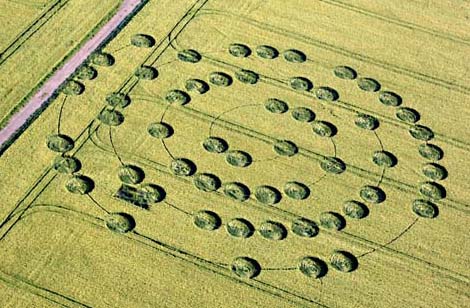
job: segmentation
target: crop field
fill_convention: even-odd
[[[96,31],[96,27],[108,19],[120,4],[120,0],[106,0],[98,2],[89,0],[14,1],[1,0],[0,5],[0,19],[2,27],[0,39],[0,127],[4,126],[13,113],[17,111],[37,89],[44,79],[52,73],[56,67],[66,59],[70,53],[80,45],[84,39],[88,37]]]
[[[402,6],[375,5],[370,1],[313,0],[276,1],[162,0],[148,2],[109,43],[89,57],[61,88],[53,101],[0,157],[1,182],[0,243],[0,306],[12,307],[456,307],[468,307],[470,289],[468,217],[470,209],[469,154],[470,149],[469,68],[468,58],[470,42],[464,24],[465,1],[441,1],[437,9],[420,1],[398,1]]]
[[[0,47],[3,55],[3,50],[10,44],[14,42],[15,37],[20,37],[25,27],[30,26],[37,20],[39,20],[44,17],[45,13],[53,8],[54,1],[45,1],[31,1],[29,2],[25,1],[21,2],[11,1],[4,1],[0,2],[0,18],[2,27],[2,31],[0,33]],[[48,6],[48,2],[53,5]]]

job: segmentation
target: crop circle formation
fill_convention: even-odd
[[[227,220],[212,210],[202,209],[191,215],[194,226],[204,232],[225,230],[225,235],[235,240],[248,240],[252,237],[259,236],[270,242],[282,241],[290,237],[307,239],[316,237],[323,229],[329,232],[340,232],[347,227],[349,220],[361,221],[371,215],[372,208],[388,200],[386,190],[380,186],[382,179],[376,185],[364,183],[360,189],[336,209],[319,213],[316,220],[306,217],[292,218],[288,225],[275,219],[266,219],[257,225],[242,217],[232,217]],[[423,180],[415,185],[418,196],[410,205],[410,211],[419,218],[432,219],[439,215],[439,209],[436,203],[447,196],[444,185],[437,182],[448,178],[447,169],[438,162],[444,157],[444,151],[431,141],[437,136],[432,129],[419,123],[421,116],[417,110],[404,106],[404,99],[398,94],[388,90],[377,79],[362,76],[352,67],[340,65],[331,70],[334,77],[352,83],[357,90],[376,96],[376,104],[394,111],[392,119],[402,127],[406,127],[408,136],[418,144],[414,155],[426,161],[420,165],[419,173],[423,174]],[[266,207],[277,207],[285,198],[293,202],[303,202],[312,195],[311,186],[292,179],[279,188],[266,184],[251,187],[236,180],[224,182],[215,174],[198,170],[197,162],[183,157],[172,157],[167,169],[175,176],[190,178],[195,189],[205,193],[217,192],[232,201],[243,202],[250,200]],[[177,105],[182,108],[193,103],[199,95],[210,95],[212,88],[230,88],[235,82],[249,88],[265,81],[266,76],[247,68],[239,68],[230,73],[218,69],[201,76],[184,80],[184,89],[171,88],[166,90],[162,99],[169,105]],[[260,103],[260,111],[270,114],[274,121],[292,121],[292,125],[305,125],[313,139],[334,141],[334,137],[345,132],[338,129],[335,123],[319,118],[310,105],[301,106],[278,97],[267,97]],[[46,140],[47,147],[58,154],[52,163],[52,168],[68,177],[64,188],[72,194],[85,195],[94,190],[94,180],[78,173],[82,167],[80,161],[68,152],[74,149],[75,141],[64,133],[49,134]],[[293,48],[283,50],[267,45],[250,46],[241,42],[233,42],[225,51],[234,59],[257,58],[261,61],[280,61],[285,65],[295,66],[309,64],[309,56],[303,51]],[[355,271],[359,266],[358,260],[352,253],[341,250],[334,250],[326,261],[316,256],[306,256],[298,260],[296,267],[300,273],[309,278],[320,278],[326,274],[329,267],[339,272],[346,273]],[[205,153],[216,159],[221,156],[229,168],[243,172],[258,161],[246,150],[232,147],[227,140],[210,132],[200,143]],[[289,92],[306,94],[322,103],[334,105],[341,99],[340,91],[325,85],[319,86],[308,77],[295,75],[286,79],[282,86]],[[146,175],[141,168],[123,162],[116,175],[123,185],[139,185],[148,201],[162,202],[167,194],[161,186],[142,183]],[[125,120],[124,109],[131,103],[131,99],[126,93],[112,92],[105,97],[106,107],[96,116],[101,126],[120,126]],[[230,269],[238,277],[248,279],[256,278],[263,270],[259,262],[249,256],[241,256],[231,260]],[[383,120],[381,116],[361,112],[355,112],[350,123],[351,127],[365,134],[376,134]],[[335,144],[335,153],[317,156],[318,166],[328,176],[339,176],[348,171],[350,165],[337,156]],[[382,169],[382,177],[386,170],[400,165],[400,157],[385,149],[380,141],[381,148],[377,148],[369,159],[372,167]],[[137,225],[132,216],[124,213],[110,213],[104,220],[107,228],[116,233],[130,233]],[[272,141],[272,153],[282,159],[294,159],[305,152],[301,145],[283,138]],[[175,130],[171,123],[165,122],[162,115],[160,121],[146,123],[146,132],[151,138],[162,140],[173,137]],[[177,51],[176,58],[182,65],[197,65],[205,59],[204,53],[191,49]],[[148,82],[157,78],[160,74],[156,67],[143,65],[136,68],[133,73],[138,80]],[[131,45],[140,48],[149,48],[155,45],[154,37],[144,34],[135,34],[130,39]],[[111,66],[115,62],[111,54],[95,53],[89,59],[90,63],[99,66]],[[61,88],[65,95],[80,95],[84,89],[82,82],[70,80]],[[96,69],[86,64],[76,75],[84,80],[96,77]]]

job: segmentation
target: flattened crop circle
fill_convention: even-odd
[[[283,240],[287,235],[287,230],[284,225],[278,222],[272,221],[265,221],[260,225],[259,230],[258,230],[261,236],[267,239],[272,240]]]
[[[272,205],[278,203],[281,199],[281,193],[275,188],[271,186],[263,185],[264,186],[259,186],[255,188],[254,193],[255,198],[260,202],[266,204]]]
[[[235,57],[243,58],[251,55],[251,49],[246,45],[238,43],[233,43],[235,44],[231,44],[228,49],[230,54]]]
[[[67,156],[57,156],[54,160],[52,165],[54,169],[55,170],[60,173],[69,174],[74,173],[80,170],[81,166],[81,164],[79,160],[73,157]]]
[[[282,156],[286,156],[288,157],[293,156],[298,153],[298,148],[292,141],[286,140],[279,140],[277,141],[276,141],[273,147],[274,151],[278,154]]]
[[[251,155],[246,152],[238,150],[233,150],[226,153],[226,162],[231,165],[235,167],[239,167],[244,168],[242,167],[247,167],[252,164],[252,159]]]
[[[73,139],[66,135],[60,134],[56,134],[54,135],[49,135],[46,140],[47,147],[51,150],[55,152],[62,153],[69,151],[74,148],[74,143]]]
[[[167,123],[161,122],[154,122],[150,124],[149,125],[147,129],[147,130],[150,136],[151,136],[158,139],[164,139],[168,138],[172,136],[174,132],[173,128]]]
[[[310,194],[310,189],[306,185],[299,182],[293,181],[289,181],[291,182],[287,182],[284,186],[284,193],[289,197],[295,200],[303,200],[307,198]]]
[[[193,175],[196,171],[196,166],[191,160],[184,158],[175,158],[170,164],[170,169],[172,173],[178,176],[189,176]]]
[[[246,201],[250,196],[250,192],[249,188],[245,185],[241,183],[237,182],[229,182],[224,184],[223,185],[223,191],[225,195],[233,200],[241,202]]]
[[[330,259],[330,263],[334,269],[338,270],[338,271],[347,273],[348,272],[354,271],[358,266],[358,262],[355,256],[348,252],[344,251],[336,251],[331,255]]]
[[[307,256],[308,257],[303,257],[300,261],[298,267],[300,272],[306,276],[308,277],[315,278],[319,278],[325,275],[327,271],[327,266],[325,262],[320,259],[315,257]]]
[[[241,278],[250,279],[254,278],[259,275],[261,271],[261,267],[259,263],[255,260],[251,258],[247,257],[238,257],[233,260],[231,267],[232,272],[234,273]]]
[[[318,226],[314,221],[304,218],[296,218],[292,223],[291,229],[293,233],[299,236],[309,238],[316,236],[319,232],[319,230]]]
[[[255,230],[253,225],[247,220],[242,218],[235,218],[228,222],[226,226],[226,230],[228,234],[234,237],[239,238],[247,238],[253,235],[254,231]]]
[[[227,151],[229,147],[228,143],[223,139],[218,137],[209,137],[204,140],[204,141],[202,145],[205,150],[211,153],[216,153],[218,154],[223,153]]]
[[[197,212],[194,216],[194,224],[199,228],[204,230],[211,231],[218,229],[221,225],[222,222],[221,219],[216,213],[211,211],[210,211],[205,210]]]
[[[415,200],[412,204],[412,211],[417,215],[420,217],[427,218],[435,218],[438,214],[438,210],[437,206],[433,203],[429,201],[423,200]]]
[[[70,192],[75,194],[79,194],[83,195],[88,193],[92,191],[94,187],[94,183],[93,180],[88,177],[81,175],[74,175],[69,178],[65,185],[65,188]]]
[[[111,213],[105,217],[105,223],[107,228],[113,232],[118,233],[126,233],[131,231],[135,228],[136,224],[134,218],[130,215],[126,213]]]
[[[265,108],[270,112],[276,114],[281,114],[287,112],[289,108],[287,103],[281,100],[274,98],[269,98],[265,103]]]
[[[220,188],[221,184],[221,181],[216,175],[208,173],[201,173],[195,175],[193,181],[194,186],[198,189],[202,191],[207,192],[215,191]]]

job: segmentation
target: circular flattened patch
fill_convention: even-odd
[[[320,163],[320,168],[326,172],[336,174],[340,174],[346,171],[346,166],[344,162],[340,159],[335,157],[325,157]]]
[[[291,229],[293,233],[299,236],[309,238],[313,237],[317,235],[318,235],[319,231],[318,225],[313,221],[305,218],[297,218],[292,222]]]
[[[242,69],[241,69],[236,72],[235,71],[235,75],[236,79],[243,83],[248,84],[255,84],[257,83],[259,79],[259,75],[257,73],[250,70]]]
[[[434,138],[434,134],[432,130],[429,128],[425,126],[419,125],[415,125],[409,129],[409,132],[412,137],[418,140],[424,141],[428,141]]]
[[[130,38],[131,45],[141,48],[150,48],[154,46],[155,44],[155,39],[151,36],[146,34],[142,34],[138,33],[140,34],[135,34]]]
[[[286,61],[293,63],[302,63],[306,61],[307,59],[307,57],[302,51],[294,49],[290,49],[283,52],[283,56]]]
[[[252,163],[252,159],[251,155],[246,152],[238,150],[231,150],[233,151],[228,151],[226,154],[226,162],[231,165],[235,167],[241,167],[241,168],[249,166]]]
[[[256,47],[256,53],[260,58],[267,59],[274,59],[278,57],[279,55],[279,51],[275,48],[271,46],[265,45],[261,45]]]
[[[54,160],[52,165],[53,169],[60,173],[66,174],[70,174],[79,171],[81,167],[81,164],[79,160],[73,157],[65,156],[57,156]]]
[[[202,58],[201,54],[195,50],[191,49],[187,49],[178,52],[177,57],[180,61],[191,63],[195,63],[199,62]]]
[[[330,101],[336,101],[338,98],[339,100],[339,93],[334,89],[330,87],[319,87],[315,92],[316,97],[321,100]]]
[[[274,98],[271,98],[267,99],[264,105],[266,110],[272,113],[277,114],[281,114],[287,112],[289,108],[287,103],[281,100]]]
[[[333,72],[335,76],[342,79],[351,80],[355,79],[357,77],[357,73],[353,68],[346,66],[338,66],[334,68]]]
[[[51,135],[47,136],[46,140],[46,144],[49,149],[55,152],[62,153],[69,151],[74,148],[74,143],[73,139],[66,135],[60,134],[54,134],[56,135]]]
[[[251,55],[251,49],[246,45],[238,43],[234,43],[229,46],[228,49],[229,52],[232,56],[242,58],[247,57]]]
[[[443,150],[439,147],[433,144],[425,143],[419,145],[418,150],[419,154],[424,158],[431,161],[437,161],[443,158],[444,154]]]
[[[209,86],[205,81],[198,79],[188,79],[185,83],[185,88],[187,91],[194,92],[201,94],[203,94],[209,91],[210,87]]]
[[[241,202],[246,201],[250,196],[250,192],[249,188],[245,185],[241,183],[237,182],[229,182],[224,184],[223,185],[223,192],[225,195],[233,200]]]
[[[199,228],[204,230],[211,231],[218,229],[221,225],[222,222],[220,217],[214,212],[205,210],[202,210],[194,214],[194,219],[193,221],[195,225]]]
[[[172,136],[174,132],[173,128],[168,124],[163,122],[154,122],[150,124],[149,125],[147,129],[147,130],[150,136],[151,136],[158,139],[163,139],[168,138]]]
[[[434,203],[424,200],[414,200],[412,204],[412,210],[414,213],[420,217],[427,218],[435,218],[438,214],[438,208]]]
[[[361,219],[367,217],[369,213],[369,210],[365,204],[361,202],[350,200],[351,201],[346,201],[343,205],[343,213],[347,216],[354,219]]]
[[[247,257],[238,257],[233,260],[233,261],[231,265],[231,271],[236,275],[242,278],[246,279],[250,279],[254,278],[259,275],[261,271],[261,267],[259,263],[255,260],[251,258]]]
[[[160,185],[152,184],[149,183],[147,184],[142,185],[142,190],[143,192],[144,190],[146,199],[151,202],[156,203],[163,201],[165,199],[166,193],[163,187],[159,186]]]
[[[119,168],[118,175],[120,181],[126,184],[137,184],[143,181],[143,180],[145,176],[144,171],[140,168],[136,166],[130,165],[124,165]]]
[[[112,66],[115,62],[115,61],[114,57],[110,54],[102,52],[94,52],[90,57],[90,62],[95,65],[106,67]]]
[[[113,93],[108,94],[105,99],[108,105],[112,107],[119,107],[123,108],[129,105],[131,101],[129,96],[123,93],[115,92],[111,92]]]
[[[310,91],[313,87],[313,83],[308,79],[304,77],[291,77],[288,82],[290,87],[295,90],[300,91]]]
[[[381,91],[379,95],[379,102],[380,102],[386,106],[389,106],[396,107],[402,104],[402,97],[397,94],[393,92],[387,91]]]
[[[204,140],[202,144],[204,149],[209,152],[212,153],[216,153],[218,154],[223,153],[227,151],[229,147],[228,143],[223,139],[218,137],[209,137]]]
[[[260,202],[264,204],[267,204],[272,205],[278,203],[281,199],[281,193],[275,188],[270,186],[264,185],[263,186],[259,186],[255,188],[254,193],[255,198]]]
[[[324,121],[314,120],[311,125],[313,132],[317,135],[321,137],[332,137],[337,134],[337,130],[336,128],[332,123]]]
[[[217,86],[226,87],[231,85],[233,81],[233,80],[231,76],[225,73],[221,72],[211,72],[209,76],[209,82]]]
[[[447,177],[448,173],[445,167],[441,165],[434,163],[430,163],[423,165],[422,169],[421,169],[423,174],[427,177],[431,179],[436,181],[445,179]]]
[[[377,204],[382,202],[386,200],[386,195],[384,191],[380,188],[375,186],[366,185],[361,188],[359,194],[362,199],[367,202]]]
[[[371,78],[369,78],[362,77],[357,79],[357,84],[360,89],[364,91],[370,92],[374,92],[378,91],[381,87],[380,83],[376,80]]]
[[[358,114],[355,119],[354,122],[357,127],[368,130],[374,130],[379,126],[379,122],[378,119],[370,115],[364,114]]]
[[[94,187],[94,183],[92,179],[88,177],[81,175],[72,175],[67,181],[65,185],[65,188],[70,192],[76,194],[82,194],[80,195],[86,194],[92,191]]]
[[[358,262],[356,257],[350,253],[345,251],[335,251],[330,257],[330,263],[334,269],[335,269],[341,272],[350,272],[355,270],[358,266]]]
[[[76,71],[77,72],[73,75],[77,78],[81,80],[91,80],[95,79],[98,75],[98,74],[97,70],[94,67],[84,64]]]
[[[342,217],[339,213],[333,212],[322,212],[319,217],[320,225],[325,228],[327,229],[334,230],[338,231],[342,229],[346,226],[346,222],[343,216]]]
[[[387,168],[394,167],[397,163],[398,161],[395,155],[387,151],[375,151],[372,157],[372,162],[378,166]]]
[[[196,166],[191,160],[184,158],[175,158],[170,164],[170,169],[172,173],[178,176],[189,176],[193,175],[196,171]]]
[[[304,107],[297,107],[293,109],[292,110],[291,115],[294,120],[307,123],[313,121],[315,118],[315,114],[311,109]]]
[[[399,107],[396,112],[396,116],[399,120],[404,122],[406,123],[413,124],[419,121],[420,119],[420,114],[415,110],[411,108],[405,107]]]
[[[120,112],[119,111],[108,108],[101,111],[98,116],[98,120],[104,124],[110,126],[117,126],[121,125],[124,121],[124,115]]]
[[[442,199],[446,197],[446,192],[445,187],[435,182],[425,182],[420,184],[419,185],[418,189],[420,193],[420,194],[426,197],[434,200],[438,200]]]
[[[295,200],[303,200],[309,197],[310,193],[310,190],[307,185],[304,184],[299,182],[293,181],[289,181],[291,182],[287,182],[284,186],[284,193],[289,197]]]
[[[294,155],[298,153],[298,147],[292,141],[284,140],[277,140],[274,145],[273,148],[275,152],[279,155],[283,156],[287,156],[289,157]]]
[[[194,176],[193,181],[194,186],[198,189],[205,192],[210,192],[215,191],[221,187],[221,181],[216,175],[208,173],[199,173]]]
[[[262,223],[261,224],[258,231],[259,231],[260,235],[265,238],[271,240],[283,240],[287,235],[287,230],[284,225],[278,222],[272,221],[266,221]]]
[[[135,228],[136,224],[134,218],[130,215],[126,213],[111,213],[105,217],[105,224],[107,228],[113,232],[120,233],[126,233],[131,231]]]
[[[158,71],[156,68],[149,66],[140,66],[134,71],[134,75],[139,79],[144,80],[152,80],[158,77]]]
[[[239,238],[247,238],[253,235],[255,230],[254,226],[247,220],[242,218],[236,218],[229,221],[226,225],[226,230],[228,234],[234,237]]]
[[[61,90],[64,94],[69,95],[78,95],[82,94],[85,90],[85,86],[80,82],[73,80],[69,80],[62,86]]]
[[[318,258],[309,256],[306,256],[301,259],[298,265],[298,268],[301,273],[308,277],[314,278],[318,278],[322,277],[326,274],[327,270],[327,266],[325,262]]]
[[[190,102],[191,98],[189,94],[181,90],[175,89],[168,91],[165,96],[165,99],[168,103],[173,104],[184,105]]]

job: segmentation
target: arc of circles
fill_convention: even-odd
[[[195,265],[201,266],[213,272],[214,269],[232,271],[230,264],[209,260],[202,256],[193,253],[151,237],[133,229],[122,234],[123,237],[134,242],[157,250],[167,255],[181,259]],[[29,208],[28,211],[22,218],[34,214],[35,211],[50,211],[67,217],[72,216],[95,227],[102,228],[104,227],[110,229],[107,225],[107,220],[95,215],[88,214],[85,212],[76,210],[60,205],[48,203],[37,203],[33,208]],[[292,301],[291,299],[282,297],[281,298],[297,304],[302,303],[312,303],[323,306],[315,299],[307,298],[294,292],[270,284],[255,278],[249,281],[240,277],[238,282],[247,285],[253,286],[259,290],[278,297],[277,293],[272,293],[271,288],[277,292],[281,291],[285,295],[291,296],[301,301]],[[289,270],[288,268],[284,269],[270,268],[263,268],[263,270]],[[233,281],[233,278],[225,275],[224,272],[217,271],[216,273],[221,274]],[[321,285],[323,285],[322,280],[319,280]]]
[[[73,145],[68,142],[67,138],[58,134],[53,138],[49,138],[47,143],[49,148],[58,152],[67,152]],[[425,127],[419,127],[413,131],[409,130],[412,136],[417,139],[431,139],[432,131],[431,131]],[[197,52],[189,50],[182,54],[178,53],[178,58],[183,61],[195,63],[199,61],[200,57]],[[136,71],[136,75],[140,75],[140,78],[145,79],[154,79],[156,75],[155,71],[149,68],[145,68],[141,67]],[[112,122],[122,122],[116,114],[106,117],[100,114],[102,123],[108,121],[107,125],[120,125]],[[306,81],[301,79],[296,79],[295,82],[291,82],[291,87],[299,87],[303,90],[311,87],[307,84],[305,87]],[[85,188],[82,187],[84,182],[80,182],[68,186],[83,192],[90,189],[85,184]],[[390,99],[399,99],[395,95],[388,93],[387,103],[385,103],[380,99],[384,104],[389,104],[393,105],[397,102],[391,102]],[[297,57],[299,53],[290,51],[293,56]],[[77,182],[77,177],[72,178]],[[429,203],[422,203],[421,205],[425,204],[429,205]],[[425,191],[429,194],[429,189]],[[285,56],[286,60],[289,58]],[[194,61],[195,58],[198,61]],[[428,135],[424,137],[423,135]]]
[[[400,107],[397,111],[396,115],[399,120],[408,124],[414,124],[409,131],[413,138],[427,142],[434,137],[434,133],[428,128],[422,125],[415,124],[420,119],[419,114],[413,109],[405,107]],[[394,92],[386,91],[379,92],[379,100],[383,105],[397,107],[401,105],[402,101],[401,97]],[[380,90],[381,86],[376,80],[368,77],[362,77],[358,79],[358,87],[362,90],[372,92],[376,92]],[[339,78],[352,80],[357,78],[358,74],[352,69],[346,66],[339,66],[334,69],[335,76]],[[252,54],[248,46],[241,44],[232,44],[229,48],[229,52],[236,57],[246,57]],[[306,55],[301,52],[294,50],[288,50],[284,52],[284,57],[288,62],[301,63],[307,60]],[[431,155],[425,152],[434,150],[434,152],[439,152],[439,148],[435,145],[431,146],[427,146],[422,144],[419,151],[422,157],[429,159]],[[446,172],[444,167],[436,166],[435,161],[433,166],[426,166],[426,169],[436,171],[434,177],[444,179]],[[373,130],[377,127],[374,127],[378,121],[369,117],[369,124],[365,123],[367,127],[361,126],[364,128]],[[396,159],[390,155],[390,152],[381,153],[383,158],[389,161],[388,164],[394,164],[393,160]],[[304,85],[301,89],[306,90],[311,88],[307,80],[300,80]],[[318,98],[323,98],[334,101],[334,95],[326,95],[322,96],[317,94]],[[434,184],[426,183],[430,186],[438,187]],[[425,175],[427,176],[433,173],[428,171]],[[278,55],[278,52],[271,52],[271,54]],[[439,187],[441,192],[444,187]],[[257,53],[262,57],[263,53]],[[362,125],[356,121],[356,125]],[[440,155],[434,155],[437,159]],[[269,60],[275,57],[268,57]],[[324,89],[320,89],[323,91],[328,91]],[[261,48],[257,47],[257,51]],[[336,99],[340,98],[337,95]],[[420,191],[424,190],[421,187]]]
[[[230,81],[226,81],[224,82],[226,86],[227,85],[232,82]],[[218,219],[214,218],[212,219],[216,220]],[[194,54],[194,51],[191,52]],[[199,61],[199,60],[198,59],[198,61]],[[224,75],[224,77],[225,77],[225,76]],[[226,78],[226,80],[227,80],[227,79]],[[207,213],[206,212],[206,214],[207,214]]]
[[[364,77],[358,78],[357,72],[346,66],[338,66],[333,69],[337,75],[344,74],[338,71],[346,69],[350,71],[348,78],[343,76],[337,78],[350,79],[358,79],[358,87],[364,91],[379,91],[382,86],[378,81],[369,77]],[[414,122],[404,120],[405,117],[414,118],[418,121],[420,117],[416,110],[407,107],[397,108],[396,117],[399,122],[392,124],[398,127],[402,127],[399,124],[409,127],[413,127]],[[338,98],[333,105],[329,104],[330,107],[339,107],[351,112],[358,113],[357,109],[362,109],[346,102],[345,102]],[[240,68],[236,65],[234,65],[215,58],[204,57],[215,63],[231,69]],[[285,85],[286,81],[267,76],[259,75],[266,79],[264,82],[268,82],[270,80],[279,83],[279,85]],[[296,92],[301,95],[310,93],[307,91],[303,92]],[[362,110],[363,113],[373,113],[372,111],[366,110]],[[392,118],[382,117],[385,120],[391,121]],[[317,102],[322,103],[322,99]],[[380,115],[373,114],[377,117]],[[383,92],[390,92],[388,91],[380,91]],[[309,61],[308,57],[306,61]]]
[[[391,157],[391,153],[384,152],[386,153],[379,153],[377,154],[381,154],[382,158],[387,159],[393,159],[393,157]],[[231,81],[230,81],[224,83],[227,85],[231,83]],[[377,135],[376,135],[379,140],[380,144],[381,142]],[[384,157],[384,156],[388,156],[389,157]],[[383,177],[382,175],[381,179]],[[199,62],[199,57],[198,60]],[[377,160],[379,160],[378,158]],[[194,51],[193,52],[194,54]],[[382,147],[383,149],[383,146]]]
[[[382,148],[382,152],[378,153],[377,157],[374,157],[374,162],[380,165],[386,165],[387,167],[391,167],[395,164],[394,157],[390,155],[390,153],[383,151],[383,146],[378,135],[374,132]],[[362,90],[369,91],[377,91],[379,87],[375,81],[369,78],[365,78],[360,80],[359,86]],[[380,98],[381,102],[386,105],[392,105],[396,104],[396,100],[401,99],[392,92],[384,92]],[[364,195],[369,194],[369,198],[375,198],[373,199],[381,198],[381,196],[373,196],[380,194],[377,190],[373,192],[372,187],[367,187],[370,189],[360,193],[365,200]],[[411,131],[412,137],[417,137]],[[303,88],[307,89],[311,87],[308,86]],[[381,182],[383,175],[382,175],[379,183]]]
[[[413,186],[405,183],[394,181],[389,178],[385,178],[383,179],[387,179],[388,183],[402,190],[406,191],[412,188],[413,188]],[[199,116],[199,112],[195,110],[188,107],[181,109],[181,111],[189,112],[192,115],[200,117]],[[364,170],[359,169],[357,170],[354,169],[354,166],[348,165],[348,167],[352,167],[351,172],[360,172],[356,175],[364,175],[363,172]],[[320,158],[323,158],[323,156],[315,154],[316,153],[310,153],[314,155],[312,158],[317,159],[319,159],[315,156],[321,156]],[[257,139],[256,133],[250,131],[251,133],[247,135],[253,136]],[[269,143],[266,138],[268,138],[267,135],[265,139],[262,135],[260,140],[261,140]],[[142,97],[135,97],[141,100],[149,100],[148,98]],[[211,121],[214,118],[207,116],[202,116],[205,117],[209,117]],[[307,154],[311,152],[307,150]],[[227,122],[227,124],[233,125]],[[298,153],[302,154],[302,151]],[[398,186],[396,185],[401,184]],[[453,205],[448,205],[451,206]]]
[[[359,240],[358,244],[369,246],[371,243],[373,247],[374,246],[371,250],[373,251],[384,250],[389,253],[398,254],[398,256],[404,256],[409,261],[420,261],[420,260],[413,257],[407,255],[403,253],[387,247],[387,244],[383,245],[363,239],[352,234],[344,233],[344,234],[348,240],[352,240],[355,241]],[[302,218],[295,214],[283,210],[279,213],[279,208],[272,206],[267,207],[263,206],[263,209],[267,209],[272,210],[277,214],[286,214],[295,218]],[[153,162],[153,164],[157,164],[155,167],[151,164],[147,166],[154,168],[162,172],[168,173],[166,165],[160,165],[159,163]],[[431,265],[432,269],[449,272],[449,269],[444,269],[440,267],[421,260],[421,263],[425,265]],[[327,235],[335,237],[335,232],[325,229]],[[104,150],[103,146],[96,142],[91,139],[96,146]],[[179,177],[180,180],[187,182],[186,177]],[[253,202],[252,206],[259,207],[259,205]],[[456,273],[452,273],[456,276],[461,277],[461,275]],[[143,165],[147,162],[142,161]],[[454,278],[457,279],[461,279],[463,278]],[[217,191],[212,193],[218,193]],[[466,279],[465,276],[463,279]],[[395,241],[396,239],[392,240]],[[461,281],[457,280],[455,281]]]
[[[275,222],[269,221],[267,227],[277,227],[278,232],[284,233],[286,231],[284,226],[280,224]],[[186,215],[190,215],[193,216],[193,214],[173,205],[166,201],[164,203],[177,210],[186,214]],[[306,226],[309,228],[314,228],[310,231],[297,231],[297,233],[304,232],[303,236],[307,236],[305,234],[311,233],[315,233],[316,226]],[[298,269],[293,267],[289,268],[281,267],[283,268],[266,268],[266,270],[291,270]],[[305,274],[306,273],[304,267],[307,266],[303,263],[307,262],[306,260],[302,260],[303,264],[301,269],[305,275],[309,276],[313,275],[312,273],[308,272],[308,274]],[[261,232],[264,232],[264,236],[271,236],[268,228],[268,231],[265,230]],[[324,263],[321,264],[322,268],[322,269],[316,269],[319,271],[318,275],[320,275],[320,271],[322,274],[325,269],[323,269]],[[235,271],[239,271],[238,267],[237,266],[239,265],[232,265],[232,270]],[[199,216],[199,219],[195,219],[198,223],[201,226],[204,222],[201,223],[201,219]],[[312,223],[305,219],[300,222],[297,224],[302,223]],[[294,228],[300,229],[298,228],[305,228],[305,226],[298,226]],[[321,266],[316,263],[312,265],[310,266]],[[110,226],[112,227],[107,226],[113,230],[114,227]],[[117,218],[123,219],[125,219],[120,216]],[[286,235],[282,235],[280,239]],[[237,259],[237,262],[241,261]],[[307,261],[311,262],[311,259]],[[117,231],[120,232],[124,232],[122,231]],[[310,269],[310,271],[312,270],[314,269]],[[203,213],[205,213],[204,210]],[[122,215],[124,214],[119,214]],[[311,236],[313,235],[308,235]],[[316,261],[319,262],[321,261]],[[251,277],[252,278],[255,276]]]

